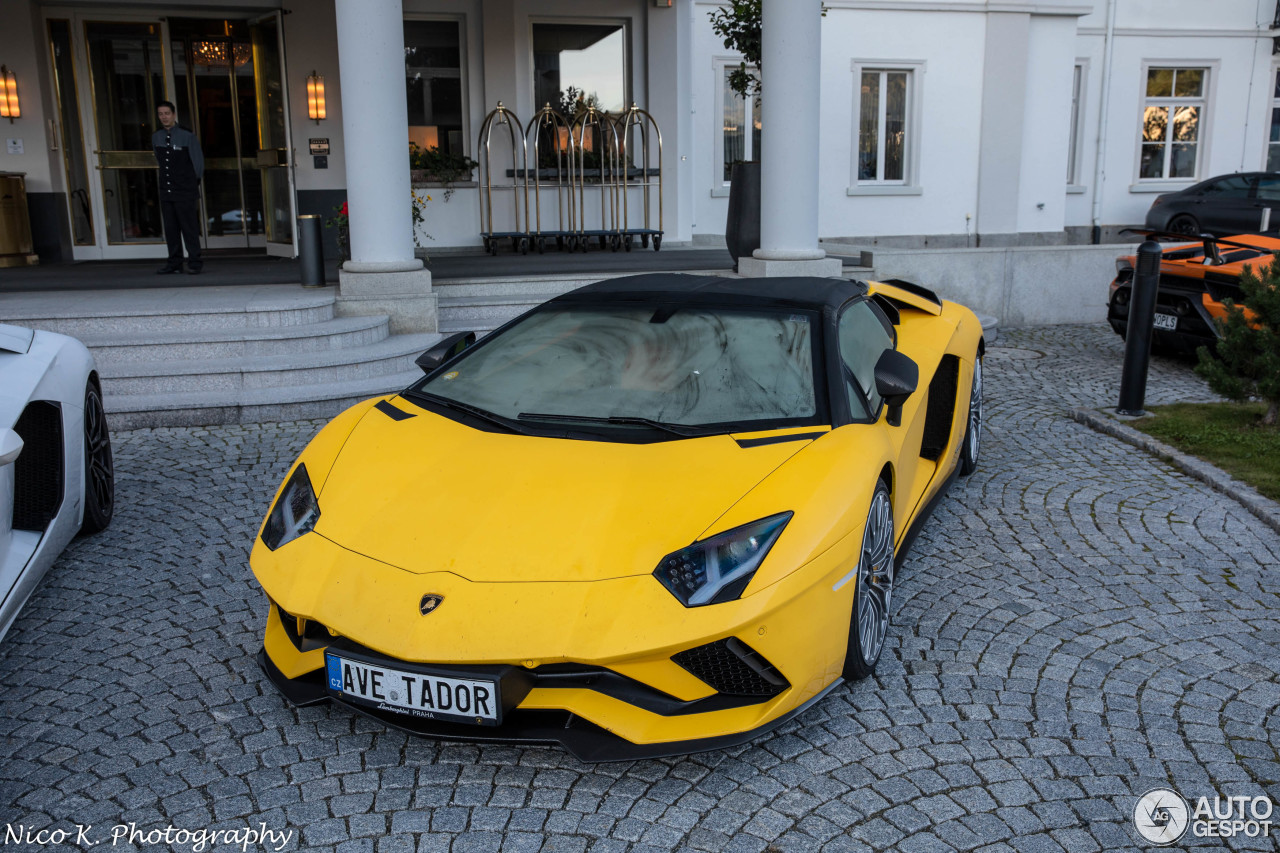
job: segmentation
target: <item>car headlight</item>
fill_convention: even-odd
[[[263,543],[272,551],[313,529],[320,516],[320,511],[316,497],[304,464],[299,464],[282,491],[271,511],[263,528],[261,536]]]
[[[734,600],[739,597],[794,513],[789,511],[749,523],[693,544],[664,557],[654,572],[655,577],[685,606],[692,607]]]

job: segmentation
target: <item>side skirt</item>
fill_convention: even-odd
[[[935,494],[919,511],[903,539],[895,557],[895,572],[903,566],[909,553],[910,549],[923,526],[928,520],[937,506],[949,491],[959,474],[958,465],[949,474],[939,490]]]

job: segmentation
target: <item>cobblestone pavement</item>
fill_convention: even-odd
[[[1130,816],[1138,794],[1170,785],[1185,796],[1280,794],[1280,539],[1230,500],[1127,446],[1068,420],[1068,407],[1115,405],[1121,344],[1104,326],[1005,331],[987,359],[988,429],[979,472],[958,483],[925,530],[900,577],[890,638],[877,678],[840,689],[801,718],[746,747],[670,760],[585,766],[554,748],[482,746],[414,739],[340,709],[290,709],[256,669],[265,602],[246,566],[249,543],[278,480],[318,422],[125,432],[116,437],[120,510],[109,531],[68,548],[0,647],[0,828],[67,829],[92,823],[87,837],[106,850],[116,823],[148,829],[268,829],[293,832],[282,848],[352,851],[896,850],[1091,851],[1139,847]],[[1148,402],[1208,396],[1185,364],[1155,362]],[[1234,849],[1276,849],[1272,839],[1214,841]],[[143,837],[111,849],[149,849]]]

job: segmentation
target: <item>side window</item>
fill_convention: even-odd
[[[871,414],[879,411],[881,399],[876,390],[874,376],[875,365],[883,351],[894,347],[891,328],[879,312],[874,309],[868,301],[862,300],[851,304],[841,315],[838,326],[839,346],[841,357],[847,371],[846,380],[850,378],[861,394],[854,393],[854,389],[850,389],[851,406],[855,417],[859,415],[858,397],[864,397],[869,404]]]
[[[1229,198],[1249,198],[1253,180],[1242,176],[1236,175],[1216,181],[1205,187],[1202,193],[1206,197]]]
[[[1271,201],[1280,200],[1280,178],[1269,176],[1263,176],[1258,179],[1257,192],[1257,198]]]

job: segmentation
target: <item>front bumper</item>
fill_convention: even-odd
[[[416,734],[462,740],[560,744],[582,760],[605,761],[681,754],[742,744],[790,719],[840,683],[854,585],[832,588],[857,560],[858,536],[846,536],[824,554],[772,586],[740,601],[686,610],[652,577],[630,577],[584,584],[473,584],[459,577],[414,575],[351,553],[313,532],[271,554],[255,549],[254,568],[271,601],[259,662],[268,678],[295,705],[332,701]],[[480,726],[420,718],[361,705],[327,689],[324,676],[325,649],[376,658],[392,669],[409,664],[453,678],[480,671],[502,679],[504,697],[519,696],[498,726]],[[426,618],[416,611],[423,589],[443,594],[448,600]],[[411,614],[389,614],[389,602],[408,600]],[[307,576],[311,583],[282,582],[294,574]],[[359,598],[359,590],[375,590],[372,600]]]
[[[379,710],[342,700],[331,695],[324,685],[323,670],[316,670],[294,679],[287,678],[274,664],[264,648],[257,654],[257,661],[264,674],[289,702],[299,706],[329,702],[369,716],[395,728],[421,736],[472,742],[535,745],[559,745],[583,762],[603,762],[659,758],[733,747],[750,741],[777,728],[802,713],[843,682],[840,678],[801,705],[750,731],[676,741],[641,744],[633,743],[584,718],[562,709],[527,709],[518,707],[506,714],[501,726],[485,727],[442,721],[431,721]]]

